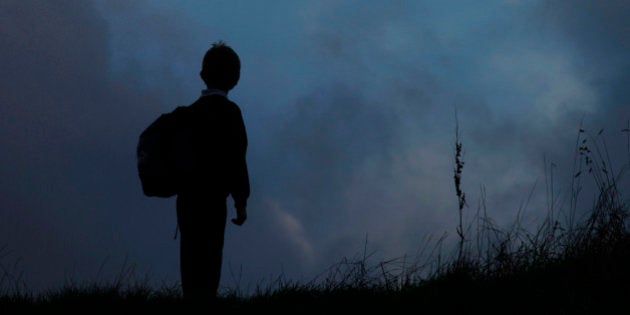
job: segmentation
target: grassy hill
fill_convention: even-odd
[[[498,268],[492,271],[487,267],[471,261],[453,262],[427,280],[410,279],[405,283],[388,284],[381,279],[365,279],[357,278],[366,267],[359,261],[354,263],[352,272],[359,273],[347,278],[353,282],[320,284],[283,283],[279,287],[269,290],[262,290],[252,296],[244,297],[233,294],[220,296],[213,305],[192,305],[183,301],[179,292],[176,288],[156,290],[141,286],[103,285],[68,287],[39,296],[24,294],[5,294],[0,297],[0,314],[10,314],[14,311],[72,311],[90,313],[100,312],[169,311],[180,313],[185,310],[192,312],[204,307],[219,308],[224,314],[252,313],[257,312],[325,314],[332,311],[349,312],[374,312],[390,314],[395,312],[437,314],[479,313],[490,314],[612,314],[615,309],[626,309],[630,294],[630,237],[625,234],[612,243],[568,256],[502,270]]]

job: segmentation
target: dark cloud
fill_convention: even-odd
[[[134,94],[122,83],[109,80],[108,36],[106,23],[88,2],[61,1],[55,2],[4,1],[2,5],[0,55],[3,71],[3,79],[0,88],[1,117],[0,132],[0,160],[2,213],[0,242],[13,252],[13,258],[20,259],[25,281],[35,289],[61,283],[75,276],[80,279],[96,276],[98,265],[108,258],[111,264],[102,273],[119,268],[126,255],[136,256],[124,242],[133,235],[133,228],[142,222],[139,218],[148,214],[149,208],[134,197],[140,192],[135,173],[134,155],[136,136],[147,119],[148,104],[160,102],[148,94]]]
[[[322,78],[313,89],[296,98],[285,110],[285,114],[273,125],[266,153],[261,156],[273,166],[260,177],[273,179],[271,187],[260,187],[305,226],[307,238],[318,253],[316,268],[322,269],[343,256],[339,243],[348,253],[359,249],[368,234],[372,245],[389,254],[398,254],[408,245],[416,247],[420,238],[400,240],[406,235],[423,233],[442,216],[422,210],[434,206],[435,189],[423,189],[422,180],[437,181],[444,190],[451,185],[441,180],[450,178],[450,165],[435,161],[435,145],[449,148],[450,143],[436,143],[435,135],[448,131],[447,137],[452,136],[453,122],[445,126],[441,123],[452,117],[452,107],[440,109],[434,101],[445,91],[425,68],[430,59],[420,61],[406,56],[407,38],[398,38],[400,29],[411,30],[411,25],[396,25],[393,31],[386,28],[404,12],[396,6],[386,14],[376,14],[377,8],[367,6],[359,13],[346,11],[346,7],[323,5],[317,19],[309,21],[312,41],[305,57],[323,65],[319,70]],[[417,165],[414,160],[422,159],[426,157],[426,165]],[[441,163],[435,172],[426,169],[435,166],[435,162]]]
[[[628,30],[629,11],[624,9],[628,5],[622,1],[576,1],[572,2],[553,1],[538,3],[526,10],[524,15],[512,23],[523,25],[518,31],[495,45],[512,47],[499,52],[505,55],[508,72],[504,77],[500,68],[494,68],[492,74],[504,82],[498,88],[509,88],[514,97],[503,97],[503,106],[515,108],[529,106],[530,108],[507,115],[496,110],[477,112],[469,108],[463,123],[470,137],[469,158],[488,161],[471,163],[487,164],[478,173],[491,176],[520,168],[528,172],[533,187],[533,174],[538,180],[537,197],[541,206],[534,213],[546,212],[549,194],[545,194],[544,183],[554,174],[556,199],[561,199],[565,211],[570,197],[569,185],[574,174],[575,143],[580,127],[587,130],[594,139],[588,139],[592,146],[595,139],[604,140],[609,144],[606,149],[618,171],[626,162],[625,136],[620,131],[630,118],[629,95],[625,87],[628,81]],[[514,204],[513,200],[520,200],[517,187],[502,187],[489,182],[498,193],[496,205]],[[585,189],[582,193],[585,201],[595,192]],[[606,131],[600,137],[595,137],[601,128]],[[591,204],[587,201],[582,210],[588,209]],[[497,100],[486,99],[490,106]],[[492,91],[484,91],[485,96],[492,95]],[[543,157],[548,164],[543,167]],[[518,179],[514,178],[513,183],[517,185]],[[527,193],[521,188],[522,196]],[[551,162],[555,165],[551,171]]]
[[[567,46],[574,48],[575,54],[573,60],[580,74],[597,92],[599,99],[597,112],[594,118],[603,127],[614,124],[618,126],[628,119],[630,98],[630,94],[627,90],[629,79],[630,60],[626,57],[630,54],[630,5],[625,1],[591,1],[582,0],[569,3],[553,1],[540,6],[541,15],[545,22],[553,27],[552,31],[560,36]]]

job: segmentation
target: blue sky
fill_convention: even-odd
[[[627,1],[509,1],[96,1],[3,1],[0,5],[0,59],[3,71],[0,87],[0,262],[35,290],[59,286],[66,281],[104,281],[116,276],[123,265],[133,267],[139,276],[149,275],[156,285],[178,281],[178,242],[171,239],[175,228],[174,200],[143,197],[135,168],[135,147],[140,131],[160,113],[194,102],[203,86],[198,74],[202,56],[212,42],[223,39],[239,53],[243,65],[240,83],[229,95],[242,109],[250,141],[248,157],[252,187],[249,221],[242,227],[227,226],[222,286],[248,288],[283,274],[290,279],[309,280],[339,260],[362,251],[366,240],[376,259],[414,255],[427,241],[447,233],[446,245],[454,240],[458,208],[452,181],[456,107],[465,151],[464,186],[472,214],[481,200],[480,187],[485,187],[488,212],[499,224],[509,225],[531,190],[535,191],[523,219],[532,228],[546,215],[548,196],[545,185],[552,162],[558,208],[566,208],[578,126],[594,132],[602,128],[615,166],[630,162],[623,132],[630,117],[628,88],[630,11]],[[592,194],[585,181],[584,208],[590,207]]]

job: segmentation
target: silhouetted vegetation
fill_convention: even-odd
[[[452,255],[443,256],[441,248],[443,237],[424,247],[424,261],[410,261],[405,257],[370,264],[372,254],[366,249],[355,257],[344,259],[307,284],[280,278],[266,286],[260,286],[252,295],[243,295],[237,288],[221,294],[212,306],[229,314],[267,311],[282,313],[367,312],[456,313],[533,314],[596,314],[609,313],[618,308],[625,309],[626,300],[630,295],[630,237],[626,225],[629,209],[618,184],[625,171],[630,167],[630,139],[628,161],[615,174],[600,133],[591,136],[581,129],[576,142],[576,155],[568,213],[562,221],[556,204],[551,200],[546,219],[533,232],[522,226],[519,217],[509,229],[499,228],[487,214],[483,189],[474,217],[466,228],[461,220],[461,212],[465,210],[461,180],[464,171],[460,138],[456,138],[455,157],[455,181],[460,221],[457,232],[460,242]],[[123,278],[110,284],[81,286],[71,284],[59,290],[36,296],[24,292],[12,279],[8,270],[3,267],[0,285],[0,309],[20,308],[25,309],[128,310],[139,308],[146,310],[178,310],[185,305],[178,286],[155,289],[141,283],[130,283]],[[591,210],[580,220],[577,215],[582,179],[592,180],[597,188],[597,194]],[[192,305],[191,311],[204,306]]]

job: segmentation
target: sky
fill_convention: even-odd
[[[453,177],[456,124],[464,150],[463,188],[469,204],[463,211],[467,223],[483,201],[490,216],[501,226],[509,226],[519,216],[525,226],[535,228],[547,214],[551,200],[558,214],[567,213],[575,171],[576,141],[580,127],[591,145],[605,143],[614,170],[620,172],[630,163],[628,133],[621,132],[630,122],[630,3],[622,0],[598,1],[238,1],[45,1],[5,0],[0,3],[0,259],[1,287],[18,282],[33,291],[58,288],[67,283],[105,282],[130,273],[157,286],[179,281],[178,241],[173,239],[176,224],[174,199],[144,197],[137,174],[135,150],[140,132],[160,114],[195,101],[204,87],[198,75],[203,54],[216,40],[223,40],[238,52],[242,65],[241,80],[228,97],[241,107],[249,138],[248,163],[252,192],[248,205],[248,220],[242,228],[227,223],[221,288],[247,290],[281,277],[306,282],[346,257],[373,251],[375,260],[408,256],[412,260],[419,249],[445,235],[445,245],[455,242],[458,213]],[[584,177],[578,213],[588,210],[594,199],[590,177]]]

